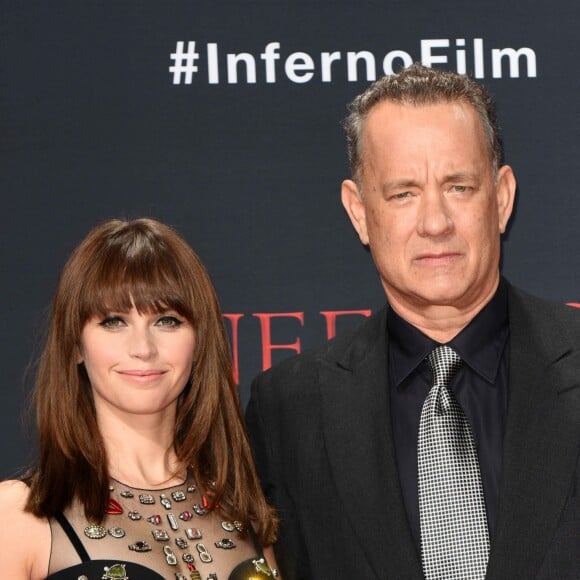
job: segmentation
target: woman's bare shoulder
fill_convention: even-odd
[[[0,562],[2,562],[2,574],[10,578],[26,580],[46,577],[49,563],[51,540],[50,528],[47,520],[36,516],[24,510],[30,493],[28,486],[21,481],[9,480],[0,483],[0,512],[3,516],[0,526]]]
[[[28,497],[29,489],[27,485],[23,481],[17,480],[6,480],[0,482],[0,502],[7,502],[7,507],[9,507],[12,502],[18,502],[18,505],[24,505]]]
[[[35,518],[24,510],[29,496],[29,488],[24,482],[17,480],[8,480],[0,482],[0,513],[5,514],[4,521],[8,520],[14,523],[14,520],[19,521],[27,521],[30,517]],[[0,534],[5,526],[0,525]]]

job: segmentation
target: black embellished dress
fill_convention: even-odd
[[[160,580],[264,580],[275,576],[264,561],[260,546],[251,530],[242,536],[243,524],[227,519],[219,507],[209,512],[208,492],[198,488],[193,481],[189,480],[181,485],[163,489],[152,490],[136,489],[113,480],[107,514],[101,525],[87,522],[81,505],[77,501],[51,522],[52,545],[48,579],[53,580]]]

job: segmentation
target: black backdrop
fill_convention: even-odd
[[[216,285],[233,339],[242,401],[247,401],[250,380],[263,366],[324,341],[333,311],[376,310],[385,301],[368,253],[362,249],[339,203],[339,184],[349,173],[340,122],[347,102],[384,69],[415,60],[455,69],[477,74],[496,96],[507,156],[520,182],[516,212],[504,243],[503,271],[513,282],[541,296],[564,302],[580,302],[577,217],[580,213],[578,153],[579,118],[578,31],[580,7],[575,0],[519,2],[444,0],[436,3],[392,0],[371,2],[279,1],[196,2],[110,1],[11,2],[3,1],[0,23],[0,153],[2,244],[0,259],[3,305],[1,340],[3,377],[0,395],[1,478],[12,474],[30,459],[33,432],[21,417],[28,389],[24,370],[38,352],[52,291],[65,257],[91,227],[105,218],[153,216],[175,226],[200,254]],[[337,330],[358,322],[361,314],[336,317]],[[268,343],[292,347],[270,349]],[[182,47],[183,57],[171,58]]]

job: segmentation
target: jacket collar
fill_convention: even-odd
[[[376,573],[377,578],[394,577],[420,580],[422,576],[418,557],[411,536],[401,494],[392,437],[387,377],[386,308],[367,321],[353,334],[343,340],[334,341],[327,352],[321,371],[320,384],[323,412],[324,435],[334,480],[356,535],[353,539],[363,550]]]

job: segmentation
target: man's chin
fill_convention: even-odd
[[[450,280],[444,284],[440,279],[431,283],[426,283],[416,287],[411,287],[403,291],[391,292],[387,291],[387,296],[391,295],[391,301],[395,303],[399,303],[412,310],[422,311],[430,308],[445,307],[461,308],[466,300],[466,289],[459,287],[456,280]]]
[[[409,288],[404,292],[400,292],[393,298],[411,310],[425,313],[430,310],[435,311],[441,308],[450,308],[458,312],[465,312],[480,308],[492,297],[494,291],[486,292],[483,285],[476,287],[472,285],[462,284],[457,278],[446,280],[440,278],[427,283]],[[450,315],[448,310],[446,315]]]

